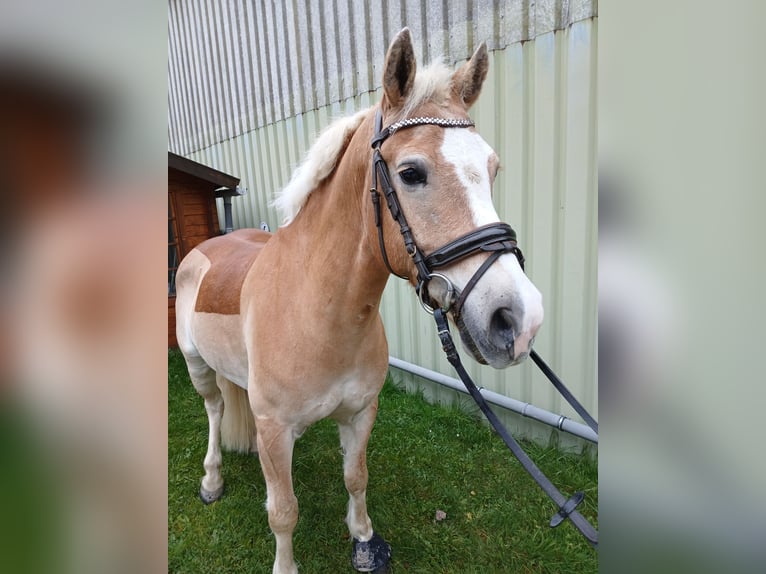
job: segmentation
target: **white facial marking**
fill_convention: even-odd
[[[506,253],[485,274],[467,301],[467,307],[473,307],[480,316],[483,311],[492,312],[492,307],[483,309],[490,300],[518,309],[517,318],[520,324],[515,325],[516,359],[520,353],[527,353],[543,318],[542,295],[522,270],[514,254]],[[463,129],[446,129],[441,150],[443,158],[454,166],[457,177],[466,190],[466,195],[475,227],[501,221],[492,202],[489,162],[493,150],[477,133]],[[459,264],[449,273],[461,289],[476,271]],[[483,322],[478,320],[479,330],[489,323],[490,318],[486,316]]]
[[[476,227],[499,221],[499,217],[492,202],[491,191],[488,169],[489,158],[494,152],[478,133],[463,129],[445,129],[443,143],[440,151],[446,161],[453,164],[457,175],[461,183],[467,190],[467,196],[474,223]]]

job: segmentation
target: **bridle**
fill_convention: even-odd
[[[382,190],[392,217],[398,223],[405,247],[417,270],[416,292],[423,307],[430,313],[434,311],[433,300],[428,293],[428,285],[435,277],[445,282],[447,293],[442,309],[445,313],[450,309],[457,320],[467,297],[481,278],[496,260],[505,253],[514,253],[523,269],[524,257],[517,244],[515,231],[507,224],[499,222],[481,226],[454,240],[427,255],[418,247],[403,212],[395,190],[392,184],[388,167],[380,151],[382,143],[399,130],[421,125],[434,125],[446,128],[465,128],[475,126],[471,120],[456,118],[418,117],[405,119],[382,128],[382,111],[378,108],[375,119],[375,134],[371,141],[373,151],[371,192],[379,243],[384,263],[390,273],[404,279],[409,279],[393,270],[387,255],[383,234],[383,226],[380,211],[380,194],[377,189],[379,180],[382,184]],[[451,281],[444,275],[434,270],[448,266],[468,256],[482,252],[491,253],[468,282],[452,305],[456,290]]]
[[[467,119],[420,117],[405,119],[382,128],[382,112],[378,108],[375,120],[375,134],[371,141],[373,150],[371,194],[379,242],[383,260],[389,272],[403,279],[409,279],[392,270],[385,247],[380,209],[380,195],[377,190],[378,180],[382,181],[383,191],[390,213],[399,226],[406,250],[417,270],[416,290],[421,304],[435,319],[439,338],[448,360],[454,367],[470,394],[509,449],[552,501],[557,505],[558,511],[550,521],[550,527],[556,527],[568,518],[594,547],[598,548],[598,532],[576,509],[585,496],[581,491],[568,498],[561,493],[526,454],[492,410],[462,364],[450,332],[446,314],[450,310],[456,323],[468,295],[490,267],[502,254],[513,253],[524,270],[524,257],[517,245],[515,231],[507,224],[499,222],[479,227],[426,255],[417,245],[392,185],[388,167],[380,152],[381,143],[399,130],[418,125],[434,125],[446,128],[462,128],[475,126],[473,122]],[[454,302],[455,288],[446,276],[433,270],[447,266],[468,256],[484,252],[490,254],[468,282]],[[531,349],[530,357],[563,396],[597,434],[598,425],[535,351]],[[447,291],[444,305],[436,307],[428,293],[429,282],[437,277],[446,283]]]

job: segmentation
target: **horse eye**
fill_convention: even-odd
[[[425,172],[415,168],[410,167],[403,170],[399,172],[399,176],[404,183],[408,185],[425,184],[427,179]]]

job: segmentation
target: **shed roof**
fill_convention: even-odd
[[[168,167],[182,172],[198,178],[211,184],[211,186],[224,187],[232,191],[236,190],[241,178],[227,174],[205,165],[168,151]]]

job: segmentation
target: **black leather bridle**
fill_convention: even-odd
[[[427,255],[418,247],[403,212],[395,190],[392,184],[388,167],[379,150],[383,142],[399,130],[420,125],[434,125],[446,128],[463,128],[475,126],[471,120],[455,118],[419,117],[405,119],[382,128],[382,112],[378,108],[375,120],[375,134],[371,141],[373,152],[371,193],[379,242],[383,260],[389,272],[403,279],[409,279],[393,270],[386,252],[380,208],[380,194],[377,189],[379,180],[391,215],[398,224],[404,241],[406,251],[412,259],[417,271],[416,290],[421,303],[428,312],[433,313],[433,301],[428,293],[428,283],[436,277],[444,281],[447,287],[447,295],[442,308],[445,312],[451,310],[456,321],[459,316],[467,296],[494,262],[505,253],[514,253],[523,269],[524,257],[517,244],[515,231],[508,224],[499,222],[482,226],[456,239]],[[448,266],[468,256],[482,252],[491,253],[468,282],[453,304],[454,288],[450,280],[434,270]]]
[[[398,130],[417,125],[437,125],[445,128],[460,127],[471,127],[475,124],[467,119],[453,119],[430,117],[419,117],[402,120],[382,129],[382,112],[378,108],[375,120],[375,133],[371,142],[373,153],[371,193],[380,248],[384,262],[390,273],[407,280],[392,269],[385,249],[380,208],[380,195],[377,190],[378,178],[382,182],[384,195],[392,217],[399,225],[406,249],[417,270],[417,293],[423,307],[434,316],[441,344],[448,360],[456,370],[469,393],[516,458],[559,509],[550,521],[550,527],[556,527],[568,519],[594,547],[598,548],[598,532],[576,509],[583,500],[584,492],[578,492],[568,498],[561,493],[526,454],[492,410],[462,364],[450,332],[446,314],[450,310],[456,322],[469,293],[494,262],[504,253],[514,253],[524,270],[524,257],[517,245],[515,232],[509,225],[499,222],[480,227],[456,239],[427,255],[420,250],[408,225],[390,178],[388,167],[380,152],[380,145]],[[453,305],[454,287],[448,278],[433,270],[445,267],[470,255],[483,252],[491,253],[468,282]],[[562,395],[597,434],[598,425],[535,351],[531,349],[530,357]],[[444,281],[448,289],[443,306],[433,306],[428,291],[428,282],[437,277]]]

